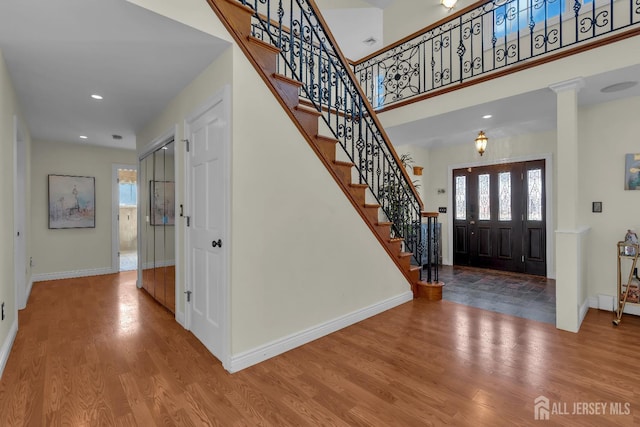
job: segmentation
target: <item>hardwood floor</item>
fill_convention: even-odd
[[[542,395],[550,399],[550,425],[632,426],[640,424],[640,318],[626,315],[618,328],[611,326],[612,314],[590,309],[579,335],[561,331],[550,325],[444,301],[434,302],[416,300],[230,376],[196,339],[175,322],[172,315],[135,286],[135,271],[115,275],[35,283],[27,308],[19,313],[20,328],[0,385],[0,426],[176,425],[181,426],[331,425],[344,426],[499,426],[534,425],[534,399]],[[595,410],[595,403],[606,403],[605,415],[570,414],[575,408]],[[627,415],[611,415],[611,406],[619,404],[631,412]]]

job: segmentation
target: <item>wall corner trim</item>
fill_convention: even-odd
[[[303,345],[329,334],[390,309],[412,300],[413,296],[412,292],[408,291],[403,293],[355,311],[317,325],[293,334],[286,336],[250,350],[231,356],[229,364],[224,366],[229,372],[234,373],[295,348]]]
[[[17,316],[14,321],[9,330],[9,332],[5,340],[0,348],[0,379],[1,379],[13,345],[15,339],[17,334],[18,328],[18,321]]]

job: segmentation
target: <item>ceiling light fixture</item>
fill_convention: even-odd
[[[490,114],[489,114],[482,116],[483,119],[487,119],[492,118],[492,115]]]
[[[453,9],[457,2],[457,0],[441,0],[440,3],[443,6],[450,11]]]
[[[482,130],[481,130],[475,140],[475,145],[476,149],[481,156],[482,156],[485,151],[487,145],[488,139]]]
[[[89,138],[85,135],[80,135],[79,138],[82,139],[87,139]]]
[[[96,100],[103,100],[103,96],[102,96],[98,94],[92,94],[91,97],[92,98]]]

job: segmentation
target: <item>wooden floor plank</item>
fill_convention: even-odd
[[[135,287],[135,271],[113,275],[35,283],[26,309],[19,313],[19,330],[0,385],[0,426],[108,425],[129,426],[177,425],[186,426],[276,426],[301,425],[354,426],[432,426],[536,425],[533,400],[542,395],[572,411],[577,403],[628,404],[629,414],[551,413],[553,426],[631,426],[640,424],[640,370],[638,366],[640,318],[626,315],[618,328],[611,326],[612,313],[590,309],[578,334],[557,330],[551,325],[447,302],[412,301],[231,376],[197,339],[175,322],[172,314]]]

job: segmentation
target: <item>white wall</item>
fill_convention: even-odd
[[[587,275],[586,273],[588,296],[592,297],[603,294],[612,296],[616,294],[616,242],[623,240],[627,229],[633,228],[640,233],[640,191],[624,191],[625,153],[640,153],[639,137],[640,133],[640,123],[637,118],[640,107],[640,96],[579,109],[579,116],[579,223],[591,227],[589,237]],[[601,201],[603,205],[603,213],[591,213],[592,201]]]
[[[34,281],[54,278],[106,273],[112,271],[112,164],[136,164],[136,154],[133,150],[114,149],[70,143],[65,143],[46,141],[33,141],[31,160],[32,164],[31,179],[32,233],[31,233]],[[96,213],[95,228],[78,229],[48,229],[48,174],[87,176],[95,176],[96,200]]]
[[[14,116],[18,117],[20,124],[24,123],[12,83],[1,50],[0,52],[0,149],[2,153],[0,157],[0,201],[0,221],[3,225],[0,229],[0,303],[4,303],[5,320],[0,321],[0,376],[4,368],[13,339],[17,330],[17,310],[15,298],[14,255],[14,202]],[[31,142],[27,128],[22,128],[21,132],[26,145],[26,155],[29,155]],[[27,213],[30,207],[27,199]],[[27,157],[26,162],[29,170],[29,161]],[[30,249],[27,242],[27,248],[28,254]],[[26,189],[29,183],[27,178]]]

